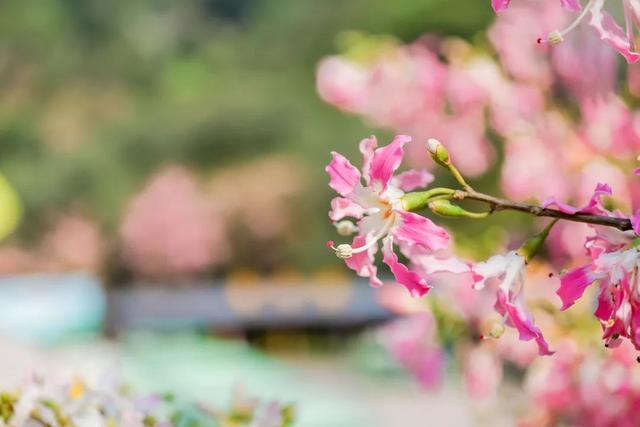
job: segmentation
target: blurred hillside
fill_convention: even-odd
[[[354,154],[358,139],[374,131],[356,118],[343,115],[319,100],[314,89],[314,70],[319,58],[336,50],[336,35],[345,29],[392,35],[408,41],[427,31],[471,37],[493,17],[484,3],[471,0],[458,1],[453,9],[446,0],[402,1],[368,0],[194,0],[177,2],[165,0],[49,0],[6,0],[0,6],[0,168],[19,193],[25,207],[25,219],[18,233],[1,248],[0,272],[74,269],[109,270],[115,279],[133,275],[153,276],[189,273],[217,274],[243,267],[267,271],[283,266],[311,269],[336,262],[322,245],[330,231],[326,215],[329,192],[323,170],[331,148]],[[173,265],[155,268],[178,256]]]

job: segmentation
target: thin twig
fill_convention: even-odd
[[[454,194],[453,198],[459,200],[469,199],[487,203],[490,207],[490,212],[505,210],[512,210],[531,214],[536,216],[543,217],[557,218],[577,222],[614,227],[620,230],[625,231],[632,229],[632,225],[630,220],[626,218],[621,218],[595,215],[581,212],[571,214],[550,208],[545,208],[536,205],[512,201],[495,197],[472,190],[457,190]]]

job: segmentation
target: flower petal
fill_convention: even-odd
[[[329,218],[333,221],[339,221],[345,217],[362,218],[364,212],[364,208],[351,200],[346,198],[340,197],[334,197],[331,202],[331,209],[329,212]]]
[[[329,174],[330,178],[329,186],[341,195],[344,196],[348,196],[360,182],[361,175],[359,171],[342,155],[336,152],[332,152],[332,161],[326,166],[325,171]]]
[[[398,261],[398,257],[393,250],[393,238],[390,236],[386,236],[383,241],[382,251],[383,255],[383,262],[389,266],[397,282],[405,286],[413,297],[422,296],[429,291],[430,287],[418,274],[410,270],[403,264]]]
[[[373,287],[380,287],[383,283],[377,276],[377,268],[373,263],[374,259],[374,255],[377,246],[375,244],[372,248],[366,251],[354,254],[345,260],[345,264],[356,273],[359,277],[368,277],[370,285]],[[354,249],[362,246],[366,244],[366,238],[362,235],[358,235],[353,239],[352,246]]]
[[[370,177],[371,163],[374,155],[374,151],[377,146],[377,140],[375,136],[371,135],[370,137],[362,140],[359,145],[359,150],[363,156],[363,160],[362,173],[366,183],[369,184],[370,182]]]
[[[640,235],[640,210],[637,210],[635,214],[631,216],[631,222],[634,232],[638,235]]]
[[[434,176],[429,172],[425,170],[409,170],[399,174],[392,178],[392,185],[399,188],[404,191],[408,192],[418,188],[424,187],[434,180]]]
[[[561,202],[557,201],[554,197],[549,197],[543,202],[542,206],[543,208],[554,207],[554,206],[560,211],[569,214],[575,214],[578,210],[578,209],[568,204]]]
[[[595,0],[590,10],[591,14],[589,25],[594,27],[600,38],[608,43],[623,56],[624,56],[628,63],[634,63],[640,58],[640,54],[636,52],[632,51],[632,44],[625,32],[606,11],[603,10],[605,0]]]
[[[595,214],[600,215],[607,215],[610,213],[602,205],[601,196],[612,196],[612,189],[608,184],[604,183],[598,183],[590,200],[586,206],[580,210],[582,212]]]
[[[429,250],[434,251],[446,248],[449,242],[449,235],[446,230],[433,223],[430,219],[411,212],[401,211],[396,211],[401,223],[393,229],[393,235],[404,243],[410,246],[417,245]]]
[[[493,9],[496,13],[505,10],[509,6],[510,0],[492,0],[491,3]]]
[[[582,8],[581,4],[579,0],[561,0],[561,3],[564,8],[568,10],[576,12],[581,10]]]
[[[561,283],[559,288],[556,292],[562,301],[563,304],[561,309],[565,310],[575,303],[575,301],[581,297],[588,286],[594,282],[596,278],[593,273],[590,265],[586,265],[570,271],[561,277]]]
[[[395,171],[400,166],[404,153],[404,145],[411,141],[411,137],[404,135],[397,135],[391,143],[375,150],[371,163],[370,173],[370,177],[373,184],[377,184],[378,191],[384,191],[386,188]]]
[[[554,353],[550,349],[539,328],[534,323],[533,316],[527,311],[522,303],[515,304],[509,301],[506,294],[502,289],[498,289],[497,294],[496,308],[498,312],[508,317],[508,324],[516,328],[519,334],[519,340],[526,341],[535,340],[538,346],[538,355],[550,355]]]

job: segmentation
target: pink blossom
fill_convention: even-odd
[[[219,247],[224,248],[224,238],[221,224],[215,220],[205,196],[198,187],[192,174],[184,168],[174,166],[166,169],[154,176],[143,190],[131,202],[122,223],[121,232],[124,247],[125,261],[138,272],[148,275],[177,274],[190,274],[199,272],[215,263],[224,252]]]
[[[446,360],[444,351],[435,341],[436,325],[431,313],[422,311],[394,321],[388,324],[382,329],[380,337],[383,344],[397,361],[414,376],[422,386],[428,389],[434,389],[442,385]]]
[[[358,220],[357,227],[358,232],[351,245],[343,244],[334,248],[338,256],[345,259],[347,266],[363,277],[368,277],[372,286],[379,286],[383,283],[377,278],[376,268],[373,264],[374,255],[378,247],[378,241],[382,241],[383,262],[389,266],[397,281],[407,287],[412,295],[419,296],[425,294],[430,287],[423,278],[400,262],[393,251],[394,242],[407,249],[414,247],[429,251],[437,251],[448,246],[449,234],[425,217],[406,211],[402,207],[402,198],[405,189],[413,189],[416,185],[429,183],[431,176],[423,172],[407,172],[393,177],[404,156],[404,145],[410,141],[410,137],[399,135],[389,144],[377,149],[377,140],[373,136],[361,141],[360,147],[363,157],[362,173],[351,164],[345,157],[335,152],[332,153],[332,160],[326,168],[330,178],[329,186],[342,196],[333,200],[329,216],[334,221],[341,221],[346,213]]]
[[[511,2],[511,0],[491,0],[491,5],[495,12],[499,12],[507,9]],[[578,11],[582,8],[579,0],[560,0],[561,5],[567,9],[573,11]]]
[[[474,266],[473,270],[480,278],[476,283],[475,287],[482,290],[490,279],[496,279],[499,283],[496,293],[495,309],[503,318],[504,323],[508,326],[513,327],[518,331],[520,340],[525,341],[535,340],[538,346],[539,355],[549,355],[554,353],[550,349],[539,328],[535,325],[533,316],[527,309],[524,298],[524,273],[526,264],[524,258],[515,251],[503,255],[497,255],[484,262]]]

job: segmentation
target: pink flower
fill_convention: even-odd
[[[497,255],[484,262],[473,267],[473,271],[481,277],[475,284],[476,288],[481,289],[485,287],[487,280],[496,279],[500,282],[496,292],[495,310],[503,317],[504,322],[507,326],[514,327],[518,331],[520,340],[525,341],[535,340],[538,346],[538,354],[543,355],[549,355],[554,353],[550,349],[539,328],[535,325],[533,316],[527,309],[524,298],[525,259],[514,250],[504,255]]]
[[[622,337],[627,337],[640,351],[640,279],[637,272],[640,267],[640,258],[638,250],[634,247],[629,249],[600,254],[593,262],[572,270],[563,276],[561,280],[561,285],[557,292],[563,303],[562,310],[567,309],[578,299],[582,296],[587,287],[598,280],[600,288],[597,307],[594,314],[600,320],[604,332],[603,338],[607,347],[617,347],[621,342]]]
[[[425,280],[399,261],[393,250],[394,242],[407,250],[414,247],[429,251],[437,251],[448,246],[449,233],[425,217],[404,210],[402,204],[403,190],[409,190],[426,185],[434,178],[425,171],[409,171],[393,176],[403,159],[404,145],[410,141],[410,137],[399,135],[388,145],[377,149],[377,140],[373,136],[360,142],[360,150],[363,155],[362,173],[343,156],[335,152],[331,161],[325,169],[330,177],[329,185],[342,196],[333,200],[329,216],[341,230],[344,216],[350,216],[358,220],[357,227],[351,227],[359,233],[354,238],[352,244],[330,245],[335,251],[338,257],[345,259],[346,265],[362,277],[368,277],[372,286],[379,286],[383,283],[377,278],[374,255],[378,248],[378,242],[382,241],[383,262],[389,266],[397,281],[407,287],[413,296],[420,296],[426,293],[429,287]]]
[[[625,58],[628,63],[633,63],[640,59],[640,53],[636,50],[634,38],[636,29],[640,24],[640,3],[636,0],[622,0],[625,28],[620,27],[613,17],[606,11],[604,10],[605,0],[590,0],[573,22],[568,26],[562,30],[553,30],[546,38],[546,40],[538,40],[555,44],[562,42],[565,36],[579,25],[586,16],[591,15],[587,23],[594,28],[600,39],[606,42]]]
[[[415,377],[422,386],[428,389],[438,388],[442,383],[446,362],[445,354],[441,347],[435,342],[436,324],[430,312],[419,312],[403,318],[398,319],[388,324],[382,329],[380,337],[383,344],[397,361]]]

